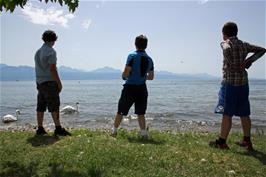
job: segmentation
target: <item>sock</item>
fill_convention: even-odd
[[[147,136],[148,134],[147,135],[147,130],[143,129],[144,130],[140,130],[140,135],[143,136]]]
[[[247,142],[250,142],[250,137],[244,136],[243,140]]]
[[[115,127],[112,128],[112,133],[113,133],[117,132],[117,128]]]
[[[219,136],[218,142],[219,140],[219,144],[225,144],[226,143],[226,139],[224,139],[220,137]]]

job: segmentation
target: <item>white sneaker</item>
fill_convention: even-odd
[[[117,129],[113,128],[112,131],[111,135],[112,137],[116,137],[117,135]]]
[[[148,131],[146,130],[140,130],[140,137],[143,139],[148,139],[149,138]]]

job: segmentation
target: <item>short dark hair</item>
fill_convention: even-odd
[[[233,22],[229,22],[225,23],[222,30],[223,34],[228,36],[229,37],[237,36],[238,30],[237,24]]]
[[[43,33],[42,38],[44,42],[53,42],[57,40],[57,36],[55,32],[51,30],[47,30]]]
[[[137,48],[137,49],[141,50],[145,50],[147,47],[148,40],[146,36],[142,35],[140,35],[136,37],[135,40],[135,44]]]

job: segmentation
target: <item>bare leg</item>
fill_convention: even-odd
[[[43,125],[44,112],[38,112],[37,110],[37,121],[38,127],[42,127]]]
[[[111,136],[116,137],[117,135],[117,129],[121,123],[123,116],[123,115],[117,113],[115,118],[114,125],[112,129],[112,131]]]
[[[55,111],[57,112],[51,112],[51,113],[55,126],[60,126],[61,125],[60,122],[59,115],[59,111]]]
[[[239,143],[236,143],[239,145],[243,147],[247,148],[247,150],[253,150],[253,148],[250,137],[251,135],[251,120],[249,116],[245,117],[239,117],[241,118],[241,122],[244,136],[243,139],[244,140]]]
[[[227,138],[231,129],[232,123],[232,117],[225,115],[223,115],[223,117],[221,127],[220,137],[224,139],[228,139]]]
[[[123,117],[124,116],[120,114],[116,114],[116,116],[114,124],[114,128],[118,128],[121,123]]]
[[[251,121],[250,117],[241,117],[241,122],[244,136],[246,137],[250,137],[251,135]]]
[[[138,119],[139,125],[141,130],[145,130],[146,128],[145,116],[143,115],[138,115]]]
[[[148,133],[146,129],[146,126],[145,115],[138,115],[138,120],[140,128],[140,136],[143,138],[148,138]]]

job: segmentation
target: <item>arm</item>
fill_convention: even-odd
[[[151,71],[147,73],[147,80],[153,80],[154,78],[154,71]]]
[[[126,65],[122,74],[122,78],[123,80],[127,80],[128,76],[129,76],[133,66],[134,60],[132,56],[133,55],[128,55],[126,63]]]
[[[126,66],[124,69],[123,74],[122,72],[122,76],[123,80],[126,80],[128,77],[132,68],[130,66]]]
[[[50,64],[50,69],[52,78],[57,82],[59,91],[60,93],[62,89],[62,84],[58,74],[56,64]]]
[[[53,80],[56,81],[58,86],[59,92],[60,93],[62,89],[62,84],[58,74],[56,65],[57,61],[56,52],[53,50],[51,50],[51,54],[48,57],[48,62],[50,65],[50,69],[51,75]]]
[[[258,59],[263,56],[266,51],[266,49],[263,51],[261,51],[254,54],[248,58],[242,63],[242,67],[248,69],[252,64],[254,62]]]
[[[147,74],[147,80],[153,80],[154,78],[154,64],[152,60],[150,58],[150,68]]]
[[[231,61],[233,56],[232,55],[230,41],[229,43],[227,42],[221,42],[221,45],[220,43],[223,52],[224,62],[225,62],[231,66],[232,64],[232,62]]]
[[[265,48],[260,47],[253,45],[248,44],[249,53],[250,52],[254,53],[254,54],[246,59],[241,65],[241,66],[244,70],[245,68],[248,69],[252,64],[254,62],[260,58],[265,54],[266,50]]]

